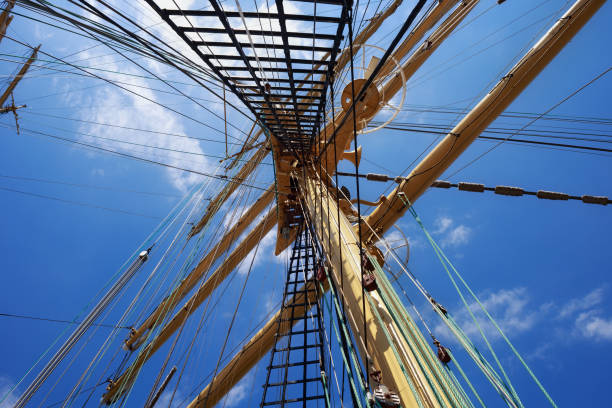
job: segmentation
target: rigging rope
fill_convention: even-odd
[[[488,345],[488,342],[479,324],[467,302],[463,294],[449,270],[447,266],[450,268],[467,290],[470,295],[477,303],[490,322],[492,323],[515,355],[548,400],[552,406],[556,408],[556,405],[546,390],[509,339],[496,321],[489,313],[478,297],[473,291],[458,271],[446,256],[442,250],[437,244],[431,235],[427,230],[411,203],[401,196],[400,198],[404,201],[410,212],[421,228],[443,264],[450,279],[461,298],[467,310],[480,330],[483,337]],[[512,386],[506,376],[506,378],[511,388]],[[505,377],[504,370],[500,367]],[[496,360],[498,358],[493,354]]]

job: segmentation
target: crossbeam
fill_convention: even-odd
[[[403,199],[399,197],[400,193],[412,203],[425,192],[437,178],[441,176],[471,144],[521,93],[589,20],[593,15],[605,2],[604,0],[578,0],[571,7],[494,87],[411,172],[406,179],[388,195],[386,200],[367,216],[363,232],[365,240],[376,240],[375,235],[381,236],[404,215],[407,209]],[[393,89],[397,85],[391,84],[388,88]],[[409,65],[403,65],[408,70]]]
[[[197,309],[224,280],[259,243],[264,236],[272,229],[276,222],[276,206],[270,210],[266,216],[229,255],[219,267],[207,279],[184,305],[164,326],[153,340],[141,350],[136,359],[107,389],[107,393],[103,394],[103,401],[108,404],[116,400],[120,391],[130,389],[124,385],[133,381],[146,361],[151,358],[154,354],[165,342],[174,333],[184,324],[189,316],[194,313]]]

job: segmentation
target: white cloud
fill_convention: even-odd
[[[453,219],[447,216],[439,216],[434,223],[435,229],[433,234],[442,236],[440,243],[444,247],[460,246],[468,243],[472,235],[473,231],[470,227],[462,224],[457,225]]]
[[[94,176],[98,176],[103,177],[105,174],[105,170],[101,168],[91,169],[91,174]]]
[[[510,333],[514,336],[529,330],[547,313],[548,309],[545,304],[535,308],[530,307],[530,298],[526,288],[515,288],[513,289],[503,289],[480,297],[481,301],[485,308],[493,317],[505,333]],[[450,311],[454,319],[467,335],[473,339],[480,337],[480,330],[462,303],[455,308],[458,312]],[[489,340],[495,340],[501,338],[501,334],[484,314],[477,303],[473,302],[469,306],[477,321]],[[442,334],[448,339],[454,339],[454,337],[442,322],[436,326],[436,332]]]
[[[572,299],[563,306],[559,312],[559,317],[564,318],[569,316],[575,313],[575,312],[584,311],[593,307],[601,303],[603,299],[604,288],[597,288],[581,298]]]
[[[174,390],[168,390],[163,392],[155,406],[168,408],[170,405],[170,408],[178,408],[183,400],[184,400],[184,396],[180,390],[181,389],[177,389],[173,399],[172,396],[173,392],[174,394]],[[172,398],[172,402],[169,406],[171,398]]]
[[[253,380],[253,376],[250,372],[237,384],[230,390],[223,400],[222,406],[231,407],[237,406],[240,402],[244,400],[247,396],[252,385]]]
[[[453,224],[453,220],[450,217],[442,216],[435,220],[434,224],[436,228],[436,230],[432,232],[435,234],[441,234],[447,231],[449,227]]]
[[[587,338],[597,340],[597,341],[612,340],[612,318],[608,319],[598,316],[599,311],[594,310],[591,311],[580,313],[576,320],[576,327],[581,335]]]
[[[237,271],[241,276],[247,273],[251,267],[251,261],[252,263],[252,270],[265,263],[269,263],[284,264],[288,254],[289,248],[278,256],[273,255],[276,243],[276,229],[274,228],[263,237],[258,244],[258,248],[254,248],[244,259],[238,267]]]
[[[78,132],[85,135],[79,136],[83,141],[122,152],[163,162],[173,166],[194,168],[206,173],[214,173],[217,166],[201,154],[205,153],[198,140],[172,136],[168,134],[186,134],[181,117],[174,113],[151,101],[168,104],[166,100],[161,100],[156,92],[150,89],[159,82],[133,76],[126,76],[110,72],[121,72],[133,75],[142,75],[142,72],[135,67],[117,63],[112,55],[96,58],[96,63],[103,64],[105,70],[111,71],[105,75],[108,80],[122,82],[123,89],[110,85],[100,87],[86,95],[75,93],[69,93],[64,102],[68,105],[75,108],[78,118],[90,122],[79,125]],[[168,168],[166,173],[170,181],[177,189],[184,192],[202,177],[192,173],[187,173]],[[161,148],[191,152],[195,154],[183,154],[145,146],[153,146]],[[145,129],[161,133],[150,133],[131,130],[126,128]],[[83,58],[94,57],[93,52],[84,52],[79,55]],[[107,138],[126,141],[134,144],[128,144],[99,138]],[[125,128],[111,127],[96,124],[91,122],[109,124]],[[133,90],[137,95],[125,89]]]
[[[442,243],[443,246],[457,246],[467,244],[472,234],[472,229],[464,225],[460,225],[450,230],[448,234],[443,238]]]
[[[19,392],[15,391],[9,395],[7,395],[15,385],[11,380],[6,377],[0,376],[0,408],[13,408],[16,403],[18,402]],[[3,400],[1,399],[6,398]]]

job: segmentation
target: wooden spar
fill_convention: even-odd
[[[215,406],[232,387],[273,347],[280,310],[265,325],[232,359],[199,394],[188,406],[188,408],[202,408]],[[399,364],[388,344],[384,344],[385,340],[378,322],[374,321],[369,305],[366,305],[366,313],[369,321],[368,332],[377,345],[367,347],[370,351],[367,355],[383,371],[386,385],[400,391],[403,407],[417,407],[418,405],[403,375]],[[344,297],[347,302],[348,320],[354,333],[361,333],[362,322],[361,309],[361,277],[357,273],[360,267],[356,249],[356,238],[345,216],[341,213],[341,228],[343,237],[350,237],[342,245],[345,284]],[[328,191],[320,189],[321,184],[309,178],[305,200],[311,217],[315,221],[317,233],[327,237],[328,232],[325,228],[330,228],[332,244],[336,242],[340,232],[336,218],[337,211],[333,197],[327,200]],[[426,363],[422,365],[422,372],[416,362],[417,358],[404,343],[399,350],[404,365],[409,366],[408,371],[413,377],[419,397],[422,401],[426,401],[426,407],[438,407],[431,387],[426,381],[425,376],[434,377]],[[333,271],[332,276],[335,282],[339,282],[338,268],[340,260],[338,248],[325,247],[325,251],[330,251]],[[331,206],[322,208],[317,203],[321,194],[325,195],[322,202],[329,202]],[[296,307],[292,316],[301,316],[307,309]],[[309,292],[309,304],[314,303],[316,294],[314,290]],[[439,395],[443,395],[443,384],[434,384]],[[378,302],[379,314],[387,313],[382,302]],[[357,342],[364,359],[366,355],[364,345]],[[300,295],[292,302],[304,304]],[[394,340],[402,344],[402,339],[392,333]],[[283,326],[280,333],[285,333],[289,327]],[[325,246],[328,238],[319,240]],[[290,313],[292,309],[286,308],[283,313]],[[393,323],[387,322],[388,327],[392,327]],[[328,217],[334,219],[327,223]],[[287,315],[284,319],[289,320]]]
[[[108,392],[104,394],[103,401],[109,405],[119,396],[117,391],[129,389],[125,385],[132,382],[139,372],[143,365],[168,339],[173,333],[183,325],[186,320],[210,295],[240,263],[272,228],[276,222],[276,207],[273,207],[264,218],[230,254],[218,268],[208,278],[184,305],[165,325],[158,334],[146,347],[142,349],[135,361],[129,366],[119,378],[107,387]],[[160,315],[159,323],[163,320]]]
[[[12,22],[13,16],[9,14],[15,4],[15,0],[7,0],[6,4],[4,9],[0,15],[0,41],[3,39],[6,33],[8,26]]]
[[[136,329],[131,332],[129,337],[125,342],[124,348],[132,350],[136,347],[143,335],[155,325],[163,315],[170,313],[179,302],[195,287],[197,283],[212,266],[215,262],[245,230],[252,222],[272,201],[274,197],[274,185],[272,185],[241,217],[234,225],[221,239],[202,259],[199,263],[169,296],[165,298],[141,325]]]
[[[405,214],[406,207],[402,199],[397,196],[401,192],[412,203],[425,192],[431,185],[457,158],[512,102],[563,48],[588,21],[595,12],[604,4],[604,0],[578,0],[502,79],[411,172],[403,182],[389,194],[386,201],[367,216],[363,232],[365,240],[376,240],[374,234],[381,236]]]
[[[13,79],[7,88],[4,92],[0,97],[0,106],[4,105],[4,104],[15,88],[19,82],[24,76],[32,63],[36,58],[39,49],[41,45],[40,45],[35,48],[25,64],[22,67],[18,73]]]
[[[425,33],[431,29],[459,0],[448,0],[438,2],[437,6],[432,9],[427,15],[422,23],[416,26],[414,30],[410,32],[406,39],[401,43],[393,53],[391,60],[378,73],[377,78],[383,78],[393,71],[396,66],[392,60],[401,61],[416,44],[424,37]],[[469,2],[463,1],[457,8],[453,14],[457,13],[469,3],[476,3],[479,1],[471,1]],[[471,4],[470,9],[474,7]],[[396,93],[394,92],[392,96]]]
[[[173,292],[170,296],[163,301],[139,328],[135,329],[125,343],[126,347],[132,349],[134,345],[158,320],[164,310],[170,310],[183,299],[185,295],[189,292],[208,269],[229,246],[233,239],[241,234],[244,230],[273,198],[272,190],[275,186],[271,186],[268,190],[241,218],[236,224],[208,254],[202,259],[198,265]],[[213,215],[216,210],[240,183],[232,183],[230,192],[222,192],[209,204],[205,215],[194,227],[190,235],[196,235]],[[401,0],[396,0],[383,14],[373,19],[358,37],[366,41],[386,18],[401,4]],[[241,181],[248,177],[263,157],[255,164],[256,154],[251,160],[242,167],[235,179]],[[256,140],[263,132],[259,128],[252,140]],[[433,24],[429,17],[424,23]],[[260,151],[268,147],[266,142],[266,146],[261,146]],[[342,55],[349,55],[346,49]],[[449,1],[444,3],[453,3]]]
[[[257,362],[262,357],[267,354],[273,343],[273,329],[277,316],[268,322],[264,328],[257,334],[247,344],[217,376],[216,384],[209,397],[209,406],[213,405],[221,399]],[[446,31],[452,31],[474,6],[467,7],[463,4],[456,10],[463,10],[452,13],[441,26]],[[420,24],[431,28],[445,13],[433,9]],[[345,147],[352,139],[352,121],[350,120],[338,133],[337,138],[346,140]],[[415,44],[421,41],[427,30],[420,30],[418,25],[407,40]],[[199,395],[200,400],[196,399],[191,403],[190,407],[202,406],[201,398],[208,393],[209,385]],[[333,152],[326,155],[329,159],[327,165],[334,172],[338,161],[333,161]],[[332,121],[326,125],[326,133],[321,132],[328,137],[332,135]],[[346,113],[342,112],[335,118],[337,124]],[[338,150],[338,157],[341,158],[345,149]],[[402,59],[403,55],[395,54],[396,59]],[[475,4],[479,0],[472,0],[467,4]],[[409,48],[400,46],[407,53]],[[387,92],[386,95],[391,99],[392,95]],[[453,24],[448,23],[452,16]],[[442,3],[438,3],[436,7],[441,7]],[[319,152],[316,146],[314,151]],[[253,347],[256,343],[258,347]]]
[[[262,161],[268,153],[269,146],[268,143],[264,143],[255,153],[247,163],[245,163],[238,173],[232,180],[235,182],[228,183],[227,188],[223,190],[208,204],[206,212],[199,222],[192,227],[188,239],[199,233],[206,224],[217,212],[225,202],[231,195]],[[262,131],[261,129],[256,133],[255,138],[258,138]]]
[[[460,4],[424,42],[419,48],[415,50],[407,60],[402,65],[401,69],[407,81],[423,64],[429,57],[458,26],[477,4],[480,0],[468,0]],[[390,95],[389,100],[399,91],[404,84],[400,75],[397,75],[385,83],[381,93],[384,95]],[[387,64],[381,71],[379,78],[383,78],[385,73],[394,66]],[[397,52],[393,54],[395,60],[400,60],[401,53]],[[430,14],[434,15],[435,10]],[[397,48],[400,51],[401,46]]]
[[[310,177],[305,180],[300,179],[301,189],[304,193],[304,201],[318,239],[332,266],[331,277],[342,292],[346,307],[348,320],[362,361],[369,361],[372,369],[381,370],[385,385],[397,392],[401,400],[401,406],[406,408],[419,407],[419,400],[427,407],[451,406],[444,394],[444,379],[434,375],[426,360],[415,354],[404,338],[398,334],[402,331],[391,318],[391,314],[377,292],[369,292],[368,299],[362,305],[363,295],[359,241],[350,223],[342,211],[339,220],[335,199],[320,180],[314,177]],[[367,350],[363,339],[367,335]],[[436,395],[443,400],[441,404]],[[431,354],[431,348],[426,350]]]
[[[368,24],[353,40],[353,52],[356,53],[364,43],[365,45],[369,39],[380,27],[385,20],[396,11],[403,1],[404,0],[395,0],[384,12],[373,17]],[[337,73],[341,71],[350,61],[350,51],[347,47],[342,53],[337,60],[334,70]],[[443,2],[451,4],[459,0],[450,0]]]
[[[480,0],[469,0],[459,4],[455,10],[447,17],[425,42],[429,46],[420,48],[414,51],[402,67],[405,81],[409,80],[414,73],[463,20]],[[377,75],[377,79],[382,78],[395,68],[393,60],[400,61],[417,43],[423,39],[428,29],[434,26],[446,13],[449,9],[448,4],[457,2],[439,2],[436,6],[398,47],[396,51],[392,54],[393,58],[387,61],[381,70],[384,75]],[[337,131],[334,144],[330,145],[322,155],[321,159],[323,168],[330,176],[335,172],[338,162],[343,156],[344,151],[348,149],[353,139],[352,119],[345,122],[344,126]],[[372,86],[368,91],[364,99],[368,98],[368,93],[376,93],[376,96],[370,95],[375,108],[357,120],[358,129],[362,129],[399,90],[404,83],[400,74],[387,82],[380,93]],[[321,133],[323,137],[331,137],[333,130],[333,123],[329,122]],[[343,111],[336,116],[335,123],[340,123],[346,113]],[[319,155],[320,146],[315,146],[315,153]],[[355,86],[355,92],[359,92],[360,86]],[[377,102],[375,98],[379,98]]]
[[[273,340],[271,332],[276,316],[247,344],[217,376],[215,388],[210,394],[216,397],[210,400],[210,406],[219,401],[257,362],[261,357],[267,353],[272,344]],[[538,72],[550,61],[569,40],[578,29],[585,24],[588,20],[602,4],[603,0],[592,1],[584,0],[579,0],[562,19],[554,27],[561,28],[560,23],[565,22],[564,33],[558,32],[562,39],[557,38],[556,45],[545,40],[554,30],[550,30],[527,55],[531,54],[535,50],[542,54],[534,65],[540,65],[538,61],[542,61],[542,66],[538,67]],[[406,182],[397,188],[405,192],[412,202],[416,201],[425,189],[429,187],[431,181],[420,182],[420,193],[410,194],[406,187]],[[377,215],[380,220],[384,221],[377,232],[383,233],[392,223],[387,221],[380,214],[381,206],[369,216],[367,222],[374,222],[373,216]],[[389,217],[395,217],[394,212],[398,210],[404,213],[403,205],[390,211],[386,211]],[[203,406],[196,399],[190,404],[190,408]],[[443,162],[446,169],[458,154],[452,158]],[[436,170],[435,175],[430,175],[431,180],[435,179],[443,171]],[[200,394],[200,398],[208,392],[210,385]],[[545,43],[550,43],[550,47],[541,47]],[[416,167],[427,168],[423,163]],[[440,145],[435,150],[441,152]],[[397,191],[391,196],[396,197]],[[567,19],[570,14],[572,18]],[[429,156],[423,160],[428,160]],[[532,77],[536,76],[535,72]]]
[[[188,406],[188,408],[214,407],[250,369],[270,350],[274,343],[281,311],[278,311],[242,348],[232,359],[197,396]],[[285,333],[290,329],[289,322],[297,323],[297,319],[290,317],[301,316],[306,313],[309,308],[300,305],[306,304],[311,305],[317,301],[315,289],[311,280],[305,288],[300,288],[297,292],[308,291],[308,300],[304,302],[304,293],[299,293],[292,298],[291,303],[296,303],[296,307],[290,306],[284,309],[282,317],[283,321],[279,333]]]

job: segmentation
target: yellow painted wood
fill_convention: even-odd
[[[403,202],[397,195],[401,192],[412,203],[425,192],[431,185],[467,148],[520,94],[588,21],[606,0],[578,0],[572,6],[499,82],[454,128],[411,172],[401,184],[388,195],[388,200],[374,210],[365,220],[369,228],[364,229],[364,239],[373,240],[375,233],[381,236],[404,215],[406,209]],[[409,65],[404,64],[406,69],[410,69]]]
[[[257,166],[258,166],[268,153],[269,145],[268,143],[264,143],[255,153],[248,162],[245,163],[236,176],[231,179],[232,181],[227,184],[227,188],[222,190],[215,198],[211,200],[204,215],[193,227],[189,234],[189,238],[199,233],[202,229],[218,211],[226,201],[241,184],[243,182],[247,179]],[[260,128],[252,140],[254,140],[261,135],[262,131]]]
[[[436,407],[440,406],[427,379],[432,377],[432,371],[425,366],[425,370],[417,362],[421,357],[413,354],[409,346],[400,334],[400,330],[391,318],[391,314],[376,292],[370,292],[369,296],[377,311],[373,311],[371,303],[367,299],[363,302],[361,267],[358,238],[351,225],[341,211],[338,219],[337,207],[334,198],[329,193],[325,185],[315,178],[309,178],[304,181],[305,203],[318,238],[332,266],[332,277],[338,290],[343,296],[349,324],[356,340],[356,345],[362,360],[371,362],[370,367],[381,370],[384,384],[398,393],[404,408],[419,407],[417,398],[427,407]],[[434,377],[434,385],[440,394],[443,379]],[[408,383],[408,378],[412,381],[413,387]],[[377,318],[377,314],[381,316],[382,321]],[[365,339],[367,335],[367,349]]]
[[[22,67],[15,77],[13,78],[11,82],[7,88],[0,97],[0,107],[4,104],[19,82],[24,76],[27,72],[33,61],[36,59],[39,48],[40,50],[40,45],[35,48],[30,56],[26,62]]]
[[[181,282],[177,288],[173,290],[171,294],[161,302],[147,319],[137,328],[131,331],[129,338],[125,342],[125,348],[133,350],[139,342],[143,335],[155,325],[163,315],[170,313],[179,302],[194,288],[197,283],[218,259],[245,230],[251,223],[272,201],[274,197],[273,186],[271,186],[241,217],[234,225],[221,239],[202,259],[198,264]]]
[[[108,387],[107,392],[103,397],[104,403],[109,403],[115,400],[120,389],[126,390],[125,383],[130,383],[136,377],[143,365],[168,339],[175,331],[181,327],[189,316],[195,311],[239,264],[272,228],[276,222],[276,209],[274,206],[266,216],[231,253],[224,261],[183,306],[165,325],[158,334],[138,355],[136,359],[113,384]]]

